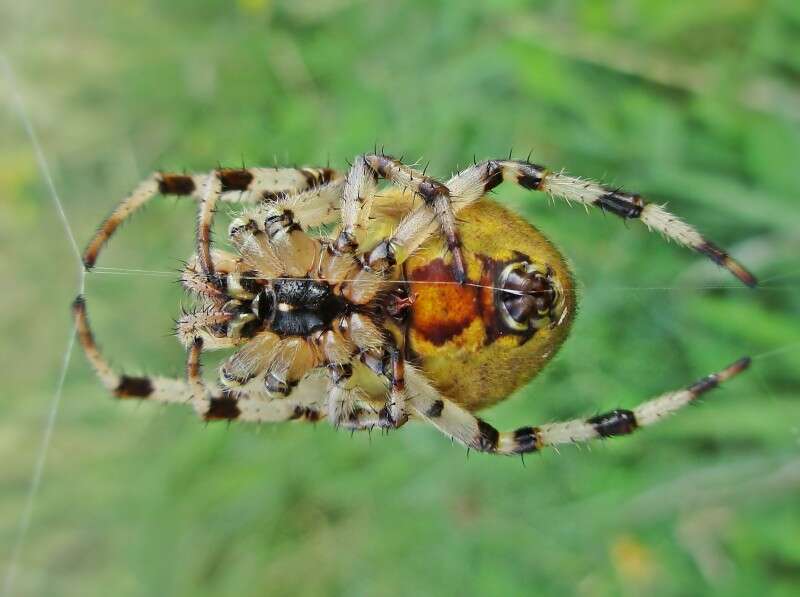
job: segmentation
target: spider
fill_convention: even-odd
[[[473,413],[499,401],[533,377],[553,356],[567,336],[576,308],[572,275],[559,250],[531,225],[486,196],[504,181],[560,199],[591,206],[626,220],[637,220],[666,237],[705,255],[752,288],[757,281],[743,266],[663,207],[628,192],[550,170],[526,160],[496,159],[473,164],[443,183],[390,156],[377,152],[356,157],[346,175],[329,168],[223,168],[197,175],[155,173],[139,185],[103,223],[83,254],[86,268],[93,267],[102,248],[121,223],[158,194],[190,197],[198,202],[197,248],[180,275],[183,286],[198,299],[198,307],[177,319],[176,334],[187,350],[186,379],[129,376],[113,370],[97,348],[88,322],[85,299],[79,295],[73,306],[80,343],[101,381],[117,398],[191,404],[202,419],[256,422],[327,419],[335,426],[354,430],[397,429],[411,419],[426,421],[469,448],[496,454],[523,454],[549,446],[623,435],[654,424],[745,369],[751,361],[746,357],[684,388],[643,402],[631,410],[619,408],[593,417],[500,431]],[[230,252],[211,247],[212,220],[220,201],[244,206],[229,228]],[[201,353],[217,349],[234,350],[219,368],[219,384],[210,384],[201,376]],[[379,180],[390,184],[378,193]]]

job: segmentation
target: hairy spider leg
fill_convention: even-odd
[[[190,197],[198,201],[202,199],[209,176],[217,178],[222,201],[234,203],[256,203],[323,186],[341,178],[341,174],[329,168],[249,168],[237,169],[221,168],[208,173],[192,174],[154,173],[138,185],[131,194],[124,198],[103,222],[83,253],[83,261],[86,268],[90,269],[94,266],[103,247],[121,224],[156,196],[165,195]]]
[[[537,451],[543,447],[582,442],[629,434],[640,428],[652,425],[690,404],[702,395],[742,372],[750,365],[750,358],[744,357],[720,371],[707,376],[684,388],[641,403],[631,410],[615,409],[590,418],[523,427],[511,432],[500,432],[493,426],[440,394],[417,371],[409,371],[407,375],[411,396],[411,408],[414,413],[436,427],[442,432],[468,447],[479,451],[505,455],[521,454]]]
[[[702,236],[696,229],[666,210],[663,206],[648,202],[638,194],[628,192],[589,180],[566,175],[526,161],[497,159],[485,161],[467,168],[450,179],[447,185],[459,208],[472,203],[502,183],[509,180],[528,190],[542,191],[555,198],[597,208],[626,220],[639,220],[651,230],[659,232],[667,238],[702,254],[729,271],[747,286],[754,287],[757,283],[756,277],[722,249]]]

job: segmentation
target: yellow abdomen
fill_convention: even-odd
[[[575,313],[575,297],[572,275],[562,255],[542,234],[522,218],[487,198],[483,199],[458,213],[462,243],[467,264],[468,282],[463,286],[456,283],[451,273],[449,258],[438,237],[427,243],[405,263],[404,272],[413,299],[407,335],[407,350],[438,389],[450,399],[472,410],[478,410],[502,400],[537,374],[553,356],[567,336]],[[500,276],[519,262],[533,263],[542,271],[547,271],[558,291],[557,308],[544,326],[522,331],[509,327],[498,302],[504,296],[511,296],[498,289]]]

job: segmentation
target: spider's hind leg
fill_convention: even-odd
[[[593,181],[572,176],[521,160],[500,159],[481,162],[462,171],[446,182],[453,196],[460,199],[460,208],[474,201],[504,182],[513,182],[526,189],[545,192],[555,198],[597,208],[626,220],[639,220],[650,229],[659,232],[669,239],[697,251],[728,270],[746,285],[752,287],[756,285],[756,278],[726,252],[704,237],[694,228],[666,210],[663,206],[648,202],[639,195],[603,185]]]
[[[318,397],[313,392],[302,397],[290,397],[279,399],[265,399],[264,394],[254,394],[244,391],[237,392],[222,388],[213,389],[202,379],[200,359],[204,344],[202,338],[197,338],[189,349],[187,357],[187,383],[190,393],[190,400],[197,414],[206,421],[224,420],[257,423],[276,423],[294,420],[317,421],[322,415],[319,408]]]
[[[750,362],[750,358],[742,358],[721,371],[712,374],[680,390],[667,393],[642,403],[631,410],[617,409],[589,418],[532,426],[522,427],[512,432],[502,432],[457,404],[438,394],[422,376],[409,370],[409,385],[412,397],[412,409],[415,414],[434,425],[441,431],[470,448],[480,451],[506,455],[512,455],[537,451],[544,447],[562,444],[583,442],[610,437],[629,434],[640,428],[652,425],[695,401],[699,396],[713,389],[746,369]]]

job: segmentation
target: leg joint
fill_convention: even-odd
[[[638,426],[635,414],[632,411],[623,409],[616,409],[588,419],[587,422],[592,425],[600,437],[609,437],[629,434],[636,430]]]
[[[644,208],[644,201],[639,195],[627,193],[619,190],[613,190],[603,195],[594,201],[595,205],[604,211],[610,212],[624,219],[639,219]]]

